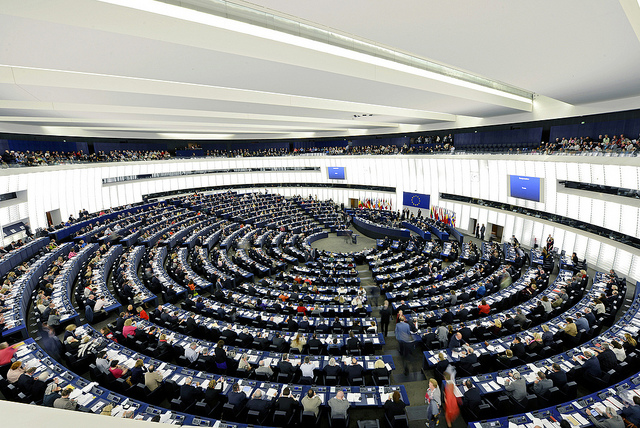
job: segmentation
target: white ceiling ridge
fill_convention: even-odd
[[[433,93],[524,111],[532,111],[532,96],[522,96],[499,90],[500,82],[492,81],[486,86],[456,78],[452,70],[449,75],[437,73],[411,61],[405,63],[384,58],[378,52],[364,53],[355,48],[349,49],[304,37],[153,0],[62,0],[46,4],[36,0],[21,0],[21,2],[10,3],[2,10],[3,14],[59,23],[73,28],[77,27],[186,46],[318,71],[389,85],[393,85],[425,92],[425,97]],[[405,55],[398,52],[398,57]]]
[[[343,49],[349,52],[348,57],[356,59],[361,55],[369,55],[365,62],[370,62],[372,58],[380,59],[421,71],[431,72],[427,77],[457,85],[467,86],[480,91],[485,90],[495,94],[499,92],[503,96],[512,96],[516,99],[532,99],[534,94],[530,91],[449,66],[441,63],[368,40],[289,15],[278,12],[248,2],[232,2],[224,0],[211,0],[204,2],[159,0],[97,0],[104,2],[174,17],[282,42],[302,46],[301,42],[290,37],[302,38],[312,43],[306,47],[324,52],[328,49],[317,44]],[[305,29],[296,34],[291,30],[301,25]],[[310,37],[312,31],[315,38],[305,37],[305,31]],[[205,19],[202,15],[220,19]],[[330,37],[339,32],[341,37]],[[256,27],[267,31],[255,31]],[[269,20],[270,15],[278,18]],[[221,18],[232,23],[220,21]]]
[[[94,112],[99,113],[114,113],[130,115],[149,115],[230,119],[239,119],[257,122],[261,121],[276,122],[295,122],[325,124],[336,126],[342,125],[347,126],[353,126],[354,119],[344,119],[301,116],[249,113],[241,113],[220,111],[185,109],[174,109],[158,107],[147,107],[116,105],[30,101],[10,100],[0,100],[0,109],[25,110],[46,110],[59,112],[78,113]],[[396,122],[376,121],[375,116],[365,122],[371,127],[384,127],[397,128],[402,122],[401,118]]]
[[[158,95],[239,102],[346,112],[357,114],[363,113],[446,121],[455,121],[455,115],[446,113],[372,104],[261,91],[182,82],[74,71],[9,65],[0,65],[0,69],[9,67],[13,72],[16,85],[29,85],[49,87],[84,89],[102,91]],[[15,83],[4,81],[0,80],[0,83]]]
[[[157,127],[168,126],[180,126],[208,128],[233,127],[251,129],[257,129],[261,130],[270,129],[280,130],[284,128],[291,130],[297,130],[299,129],[308,130],[311,126],[297,125],[286,125],[243,123],[209,122],[179,121],[169,121],[159,118],[157,120],[149,119],[91,118],[42,117],[22,116],[0,116],[0,122],[29,123],[35,123],[42,126],[43,123],[50,124],[57,126],[62,123],[85,124],[94,124],[111,125],[117,128],[120,124],[127,125],[152,125]],[[349,127],[353,127],[354,123],[350,123],[349,126],[341,127],[333,127],[327,124],[319,125],[317,124],[311,125],[320,130],[327,130],[340,131]],[[375,125],[371,125],[367,122],[357,122],[363,127],[376,127]]]

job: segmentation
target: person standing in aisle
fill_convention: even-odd
[[[482,226],[480,230],[480,239],[484,241],[485,233],[486,229],[484,224],[482,224]]]
[[[395,336],[398,342],[399,348],[399,352],[403,360],[404,370],[404,374],[406,377],[409,373],[409,362],[413,349],[413,344],[414,340],[411,331],[410,327],[404,316],[400,316],[395,327]]]
[[[383,306],[380,311],[381,321],[381,331],[384,335],[385,338],[388,334],[389,325],[392,313],[388,300],[385,300]]]
[[[478,240],[480,237],[480,226],[478,223],[476,226],[475,232],[475,236]]]

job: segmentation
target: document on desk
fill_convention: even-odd
[[[77,399],[82,394],[82,390],[79,388],[74,388],[71,392],[69,396],[69,399]]]
[[[489,382],[485,382],[487,383],[481,383],[480,385],[485,389],[487,393],[493,392],[493,390]]]
[[[89,403],[95,399],[95,396],[91,394],[83,394],[77,401],[79,405],[83,406],[87,406]]]
[[[159,423],[167,423],[171,417],[171,411],[168,411],[161,415]]]
[[[462,397],[463,395],[463,394],[459,388],[458,386],[454,386],[454,395],[457,397]]]
[[[609,403],[614,409],[619,410],[623,408],[624,406],[623,404],[613,397],[608,397],[605,401]]]
[[[496,391],[500,389],[500,386],[496,382],[492,380],[492,381],[489,382],[489,383],[494,390]]]
[[[105,405],[105,403],[101,401],[100,401],[94,405],[91,409],[92,414],[93,413],[97,413],[100,412]]]
[[[576,414],[573,414],[574,418],[582,425],[590,425],[590,424],[589,420],[578,413],[574,413]]]
[[[601,402],[597,402],[592,405],[591,408],[592,412],[594,410],[603,415],[606,413],[606,405]]]

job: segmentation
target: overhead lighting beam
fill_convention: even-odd
[[[523,96],[457,78],[372,55],[317,41],[275,30],[183,7],[152,0],[97,0],[101,2],[155,14],[204,25],[303,48],[369,64],[379,67],[404,73],[448,84],[515,101],[530,107],[532,106],[533,94]],[[492,82],[499,86],[499,82]]]

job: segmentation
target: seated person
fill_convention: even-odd
[[[596,377],[600,377],[602,374],[600,363],[597,357],[593,353],[589,351],[585,351],[583,357],[581,357],[584,361],[583,366],[574,367],[569,373],[574,379],[582,375],[588,375]],[[575,356],[572,358],[576,361],[578,360],[579,356]]]
[[[312,381],[314,377],[314,370],[315,366],[311,362],[311,360],[309,356],[305,356],[303,364],[302,363],[300,367],[301,373],[301,381],[303,378],[309,380],[307,381]]]
[[[540,396],[544,396],[554,385],[552,380],[546,378],[545,372],[539,371],[537,374],[537,378],[534,382],[533,387],[532,385],[532,390],[536,395]]]
[[[322,403],[322,399],[317,395],[313,389],[310,389],[302,400],[303,411],[313,411],[317,418],[319,412],[320,406]]]
[[[640,426],[640,396],[634,395],[633,400],[634,404],[624,408],[622,411],[622,416],[624,416],[628,421],[636,426]]]
[[[334,397],[329,400],[328,404],[331,410],[330,413],[330,417],[334,418],[337,416],[343,416],[346,420],[348,416],[348,412],[350,405],[346,399],[343,391],[339,390]]]
[[[290,379],[291,379],[296,372],[297,370],[297,366],[293,366],[290,361],[289,359],[289,355],[287,354],[283,354],[282,358],[278,364],[278,368],[280,372],[280,373],[288,375]]]
[[[606,419],[602,422],[595,419],[590,409],[586,409],[586,413],[589,419],[595,427],[600,428],[622,428],[626,426],[621,416],[617,414],[615,410],[611,406],[606,406],[605,410],[602,414]]]
[[[376,360],[374,364],[374,368],[372,372],[373,376],[377,377],[378,378],[383,377],[387,377],[389,376],[389,372],[384,362],[381,358],[380,358]]]
[[[510,374],[511,378],[505,380],[505,389],[508,395],[516,401],[521,403],[525,400],[527,396],[526,387],[526,382],[517,371]]]
[[[247,409],[256,411],[260,413],[260,417],[264,416],[268,413],[272,406],[273,402],[267,398],[263,398],[263,394],[260,389],[256,389],[256,390],[253,394],[252,398],[248,401],[246,405]]]
[[[296,409],[297,409],[298,403],[291,395],[290,389],[289,387],[285,387],[282,392],[281,396],[277,400],[275,406],[276,410],[283,411],[287,412],[287,417],[291,416]]]
[[[229,404],[233,405],[236,410],[243,405],[247,399],[247,397],[244,391],[241,391],[240,386],[237,382],[232,385],[232,391],[228,393],[227,400]]]
[[[259,366],[254,373],[259,374],[264,374],[268,376],[269,378],[274,375],[273,374],[273,370],[269,366],[265,365],[265,360],[260,360],[259,362]]]
[[[592,349],[597,356],[600,366],[603,371],[608,371],[617,367],[618,365],[618,360],[616,355],[607,343],[602,343],[600,349],[594,347]]]
[[[554,386],[560,389],[567,383],[567,375],[562,369],[559,364],[555,363],[552,366],[551,370],[546,373],[546,377],[553,382],[553,386]]]
[[[324,371],[327,376],[334,376],[339,377],[341,372],[341,367],[336,364],[336,360],[333,358],[329,358],[328,363],[324,368]]]
[[[468,409],[472,411],[476,410],[481,403],[481,397],[480,393],[477,388],[475,388],[473,383],[470,379],[466,379],[465,384],[466,390],[462,398],[462,405]]]
[[[190,376],[185,379],[184,384],[180,386],[180,390],[179,395],[183,403],[187,404],[194,403],[204,396],[204,391],[199,387],[199,383],[196,383],[196,386],[192,385],[194,379]]]
[[[117,379],[124,376],[127,377],[129,370],[126,366],[118,365],[119,361],[117,360],[112,360],[110,364],[109,370],[112,375]]]
[[[346,367],[345,370],[347,377],[348,381],[351,382],[358,378],[363,378],[364,368],[360,365],[355,357],[351,357],[351,364]]]
[[[390,421],[392,421],[396,415],[401,415],[405,414],[405,409],[406,405],[401,399],[401,394],[397,389],[387,400],[384,405],[385,414]]]

